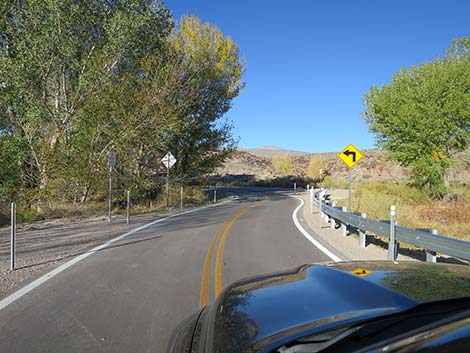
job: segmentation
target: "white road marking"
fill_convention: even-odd
[[[297,214],[300,209],[304,204],[304,200],[298,197],[294,196],[291,196],[301,201],[300,205],[294,210],[292,214],[292,218],[294,223],[298,229],[312,244],[329,257],[333,260],[333,261],[338,262],[342,261],[339,257],[334,254],[324,246],[315,239],[303,228],[298,220],[297,215]]]
[[[124,238],[144,229],[168,219],[203,209],[221,205],[236,199],[238,198],[238,196],[231,200],[224,201],[216,204],[208,205],[170,215],[160,219],[151,222],[141,226],[108,241],[74,258],[42,276],[0,301],[0,311],[6,307],[42,284],[53,277],[93,254]]]

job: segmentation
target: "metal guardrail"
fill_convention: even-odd
[[[428,252],[434,252],[452,256],[461,259],[470,260],[470,242],[468,242],[434,234],[421,230],[417,230],[394,225],[396,240],[405,243],[413,245],[424,249]],[[318,192],[313,196],[312,204],[319,208],[322,213],[333,219],[335,223],[340,223],[347,226],[356,228],[364,232],[368,232],[389,238],[392,226],[390,222],[379,221],[361,217],[362,216],[352,213],[346,212],[339,208],[331,206],[323,202],[320,203]],[[430,259],[432,259],[436,255],[431,253]],[[397,254],[393,254],[394,259]]]

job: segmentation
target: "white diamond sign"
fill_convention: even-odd
[[[169,169],[175,164],[177,160],[176,159],[171,153],[172,152],[168,152],[161,160],[165,166]]]

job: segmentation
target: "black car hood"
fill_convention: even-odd
[[[424,302],[450,298],[470,296],[470,275],[468,267],[420,263],[362,262],[349,262],[323,265],[306,265],[294,270],[250,279],[237,282],[227,288],[210,309],[206,316],[204,352],[267,352],[280,346],[282,342],[351,323],[405,310]]]

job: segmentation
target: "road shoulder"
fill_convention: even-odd
[[[387,250],[372,244],[368,244],[366,248],[361,248],[358,243],[358,236],[355,234],[350,234],[346,237],[341,235],[340,229],[331,229],[330,225],[320,218],[319,210],[314,207],[312,211],[308,199],[307,192],[305,192],[296,196],[300,198],[305,202],[303,207],[299,212],[299,220],[303,217],[303,223],[308,228],[307,230],[310,234],[314,234],[318,240],[325,244],[330,248],[336,249],[338,256],[343,260],[387,260]],[[416,261],[415,259],[399,254],[397,260],[402,261]]]

